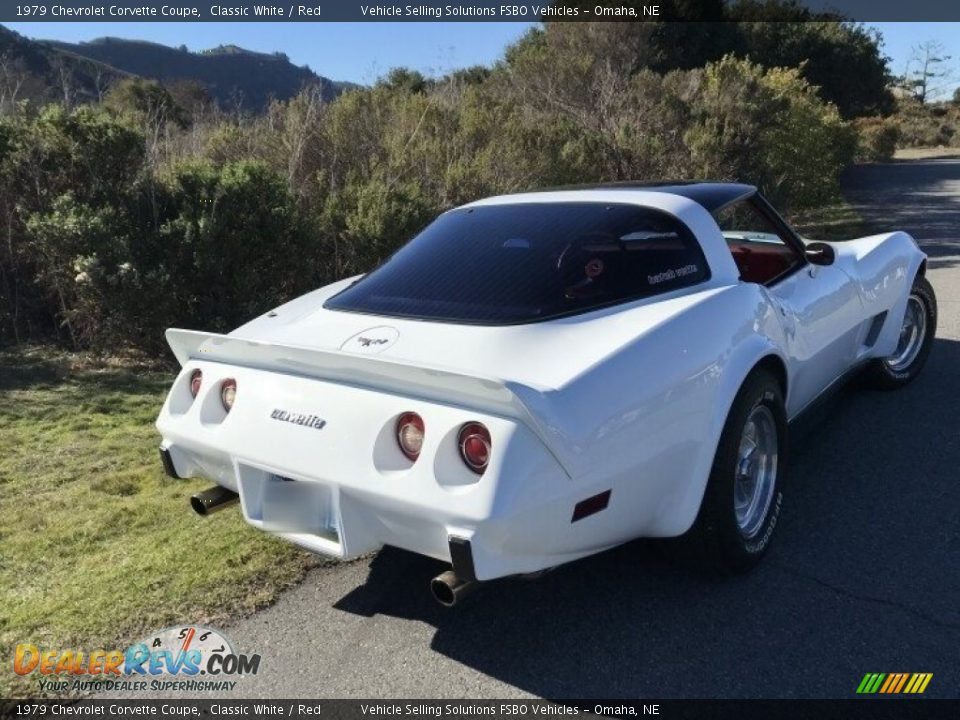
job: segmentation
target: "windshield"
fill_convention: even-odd
[[[658,210],[632,205],[589,202],[488,205],[457,209],[443,214],[373,272],[326,302],[329,309],[432,320],[485,324],[522,323],[577,313],[698,283],[708,278],[707,266],[697,241],[680,221]]]

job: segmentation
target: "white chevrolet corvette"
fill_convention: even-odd
[[[902,387],[920,372],[932,347],[937,301],[925,275],[926,257],[908,234],[897,232],[830,244],[802,240],[751,185],[679,182],[660,186],[621,185],[519,194],[486,199],[445,212],[376,270],[329,285],[285,304],[226,335],[170,329],[166,336],[182,367],[158,418],[163,463],[170,476],[209,478],[217,486],[192,498],[193,508],[203,515],[238,499],[246,521],[319,553],[345,559],[391,545],[450,562],[452,567],[430,584],[438,601],[451,605],[478,580],[537,572],[638,538],[689,535],[719,569],[736,572],[753,566],[767,548],[780,515],[788,423],[838,381],[862,368],[879,388]]]

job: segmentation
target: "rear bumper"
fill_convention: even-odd
[[[477,580],[471,541],[466,538],[450,534],[447,539],[448,555],[454,571],[458,578],[465,581],[473,581]],[[311,533],[306,533],[307,537],[299,542],[309,549],[328,554],[329,548],[326,544],[318,545],[318,540],[334,541],[339,546],[340,533],[338,529],[337,535],[333,538],[328,537],[322,538]],[[170,448],[162,444],[158,450],[165,473],[170,477],[176,479],[182,479],[178,473],[174,464]],[[343,557],[343,546],[335,556]],[[249,522],[250,518],[245,508],[244,513]],[[262,488],[257,488],[256,492],[262,492]],[[296,542],[296,537],[290,537]]]
[[[162,436],[161,457],[167,473],[175,477],[202,477],[239,494],[243,515],[251,525],[279,535],[311,551],[346,560],[390,545],[459,565],[465,571],[464,541],[478,581],[541,570],[596,552],[630,537],[613,537],[604,513],[572,524],[572,511],[577,501],[610,487],[571,479],[539,438],[522,423],[462,407],[395,395],[387,392],[251,368],[195,361],[183,368],[156,423]],[[459,456],[456,443],[458,429],[469,421],[483,421],[492,435],[494,450],[488,469],[480,476],[470,471]],[[420,458],[414,464],[401,455],[395,439],[396,417],[409,410],[421,414],[428,428]],[[228,376],[237,382],[237,398],[229,415],[220,407],[219,384]],[[278,420],[274,414],[279,407],[324,420],[302,425]],[[202,387],[195,401],[188,393],[189,374],[196,367],[203,371]]]
[[[485,580],[546,569],[603,550],[611,544],[597,545],[581,522],[572,523],[573,493],[563,476],[552,478],[565,491],[536,505],[521,502],[510,510],[496,511],[489,506],[484,516],[466,517],[447,508],[440,508],[412,497],[402,501],[395,497],[320,478],[298,475],[246,458],[220,456],[208,450],[200,451],[166,441],[160,449],[165,468],[172,468],[177,477],[204,477],[238,493],[244,518],[253,526],[279,536],[307,550],[338,559],[348,559],[367,554],[389,545],[448,562],[463,580]],[[571,534],[583,536],[576,546],[571,546]]]

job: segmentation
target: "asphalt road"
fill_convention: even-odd
[[[708,579],[667,561],[652,543],[638,542],[561,568],[538,581],[511,579],[488,584],[456,610],[440,609],[428,595],[427,580],[444,568],[438,563],[390,548],[371,559],[318,569],[274,606],[226,630],[240,650],[263,655],[260,674],[237,683],[239,696],[426,697],[851,697],[865,672],[933,672],[926,696],[960,696],[960,294],[960,161],[926,161],[858,168],[845,179],[848,195],[873,227],[907,229],[931,254],[929,276],[940,298],[940,323],[937,341],[923,376],[898,394],[846,389],[796,432],[780,530],[765,564],[748,576],[724,580]]]

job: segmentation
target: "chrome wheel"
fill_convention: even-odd
[[[734,506],[737,524],[742,534],[747,538],[755,536],[761,529],[770,507],[775,492],[778,457],[778,443],[777,426],[772,411],[765,405],[756,405],[749,415],[742,432],[737,458],[736,476],[734,482]]]
[[[915,360],[923,345],[927,329],[927,316],[923,302],[917,294],[911,294],[908,299],[906,310],[896,350],[885,362],[889,368],[895,372],[901,372],[910,366]]]

